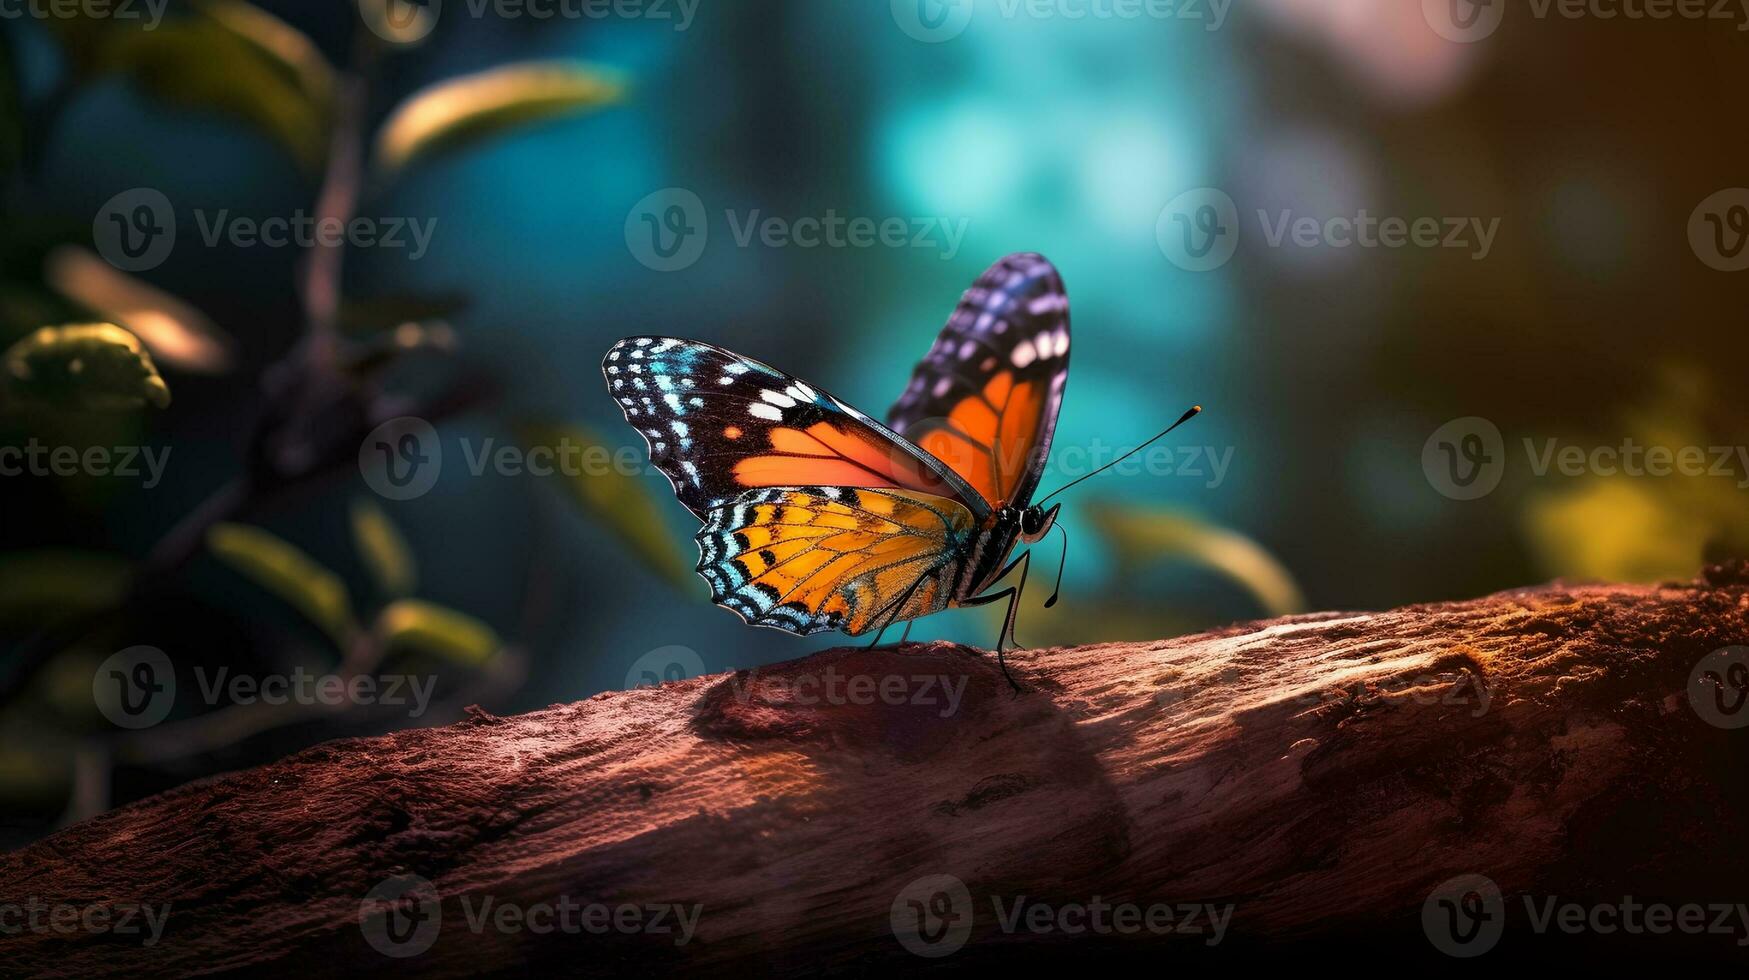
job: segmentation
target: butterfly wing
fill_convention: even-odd
[[[697,536],[701,554],[698,570],[712,588],[713,600],[751,623],[803,635],[838,629],[853,635],[936,612],[949,604],[967,550],[960,546],[976,528],[974,515],[957,500],[921,493],[871,489],[812,487],[756,490],[712,511]]]
[[[980,495],[949,468],[919,450],[915,445],[825,392],[759,362],[708,344],[672,338],[632,337],[613,345],[602,364],[608,387],[630,423],[647,439],[653,464],[670,479],[679,500],[703,521],[753,489],[776,487],[848,487],[915,492],[954,500],[980,519],[989,512]]]
[[[917,366],[906,390],[888,413],[886,424],[959,474],[993,509],[1008,503],[1024,507],[1036,489],[1049,453],[1068,370],[1069,320],[1067,296],[1057,269],[1038,253],[1016,253],[997,261],[967,290],[930,351]]]

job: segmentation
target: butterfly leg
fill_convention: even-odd
[[[868,645],[867,649],[872,649],[878,646],[887,629],[890,628],[890,623],[883,625],[876,635],[873,641]]]
[[[908,620],[902,633],[899,645],[904,645],[908,640],[909,633],[916,620]]]
[[[1020,598],[1023,593],[1029,567],[1030,550],[1014,559],[998,573],[995,580],[999,581],[1019,566],[1020,576],[1018,584],[994,593],[964,601],[961,605],[965,607],[981,606],[1007,599],[1008,605],[1002,630],[998,638],[997,653],[999,665],[1004,675],[1016,692],[1022,691],[1020,687],[1008,671],[1004,658],[1005,643],[1012,642],[1019,647],[1013,636]]]

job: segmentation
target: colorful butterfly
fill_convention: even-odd
[[[714,601],[750,623],[801,635],[836,629],[857,636],[946,609],[1009,601],[996,652],[1012,641],[1018,601],[1024,587],[1030,552],[1008,559],[1017,543],[1037,543],[1053,526],[1060,507],[1031,502],[1046,463],[1067,377],[1070,338],[1067,296],[1057,270],[1039,254],[1022,253],[1000,259],[971,286],[882,424],[817,387],[756,361],[705,343],[662,337],[630,337],[612,346],[602,365],[608,388],[629,421],[646,438],[654,465],[669,478],[678,499],[700,519],[698,571],[711,586]],[[1018,584],[990,594],[989,590],[1019,567]]]

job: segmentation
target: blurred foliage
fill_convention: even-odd
[[[119,603],[130,582],[132,563],[118,556],[93,552],[53,549],[0,553],[0,622],[11,623],[46,620],[72,612],[85,612],[109,608]]]
[[[638,476],[626,474],[613,462],[617,446],[579,425],[529,420],[517,426],[517,434],[526,450],[544,449],[560,460],[570,456],[582,461],[576,472],[563,474],[568,497],[584,514],[613,533],[627,548],[632,556],[670,584],[685,591],[696,583],[691,570],[681,559],[682,547],[675,539],[648,484]]]
[[[275,138],[307,171],[316,172],[325,157],[334,91],[333,69],[303,34],[256,7],[234,0],[216,0],[199,4],[187,15],[167,19],[154,30],[139,30],[121,20],[88,16],[50,20],[62,34],[75,67],[88,78],[117,73],[130,78],[153,96],[173,104],[228,115],[248,121]]]
[[[597,68],[579,63],[538,63],[503,66],[437,83],[407,98],[383,124],[376,139],[375,163],[384,174],[397,172],[418,158],[442,149],[451,149],[529,121],[595,109],[619,101],[624,87]]]
[[[22,399],[49,406],[107,411],[138,408],[149,403],[161,409],[170,403],[169,389],[146,350],[134,335],[111,323],[43,327],[5,351],[6,391]]]
[[[1527,496],[1522,518],[1526,536],[1548,575],[1629,583],[1691,578],[1704,561],[1714,556],[1749,556],[1749,493],[1737,484],[1746,477],[1739,458],[1731,456],[1726,473],[1656,476],[1621,473],[1570,478],[1553,491],[1534,491]],[[1709,418],[1724,401],[1716,398],[1706,372],[1694,366],[1670,364],[1658,369],[1656,391],[1645,405],[1627,411],[1624,431],[1640,448],[1661,447],[1674,453],[1685,446],[1702,449],[1708,469],[1716,462],[1709,446],[1735,453],[1749,418]]]
[[[366,498],[356,498],[352,503],[350,513],[354,545],[377,587],[384,594],[393,597],[405,597],[416,589],[417,571],[410,547],[400,531],[379,505]]]
[[[268,531],[239,524],[220,523],[208,531],[208,546],[216,557],[298,610],[343,648],[357,626],[345,586],[339,577],[296,547]]]
[[[400,599],[383,608],[376,621],[375,633],[383,648],[391,655],[409,652],[427,653],[472,666],[483,665],[499,652],[503,645],[496,633],[486,624],[468,615],[418,599]]]
[[[48,253],[43,273],[47,284],[97,317],[121,326],[142,340],[155,358],[169,367],[190,373],[221,374],[230,370],[235,360],[235,345],[208,317],[187,303],[121,271],[81,246],[62,246]]]

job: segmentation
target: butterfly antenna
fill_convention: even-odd
[[[1035,504],[1042,504],[1049,499],[1098,474],[1115,466],[1148,447],[1200,413],[1203,406],[1197,405],[1189,409],[1174,423],[1153,437],[1111,462],[1061,487],[1039,500]]]
[[[1060,596],[1061,586],[1066,560],[1067,549],[1069,545],[1066,530],[1061,523],[1053,523],[1053,527],[1062,533],[1063,543],[1059,564],[1059,569],[1053,592],[1044,604],[1044,608],[1052,608],[1057,602]]]

